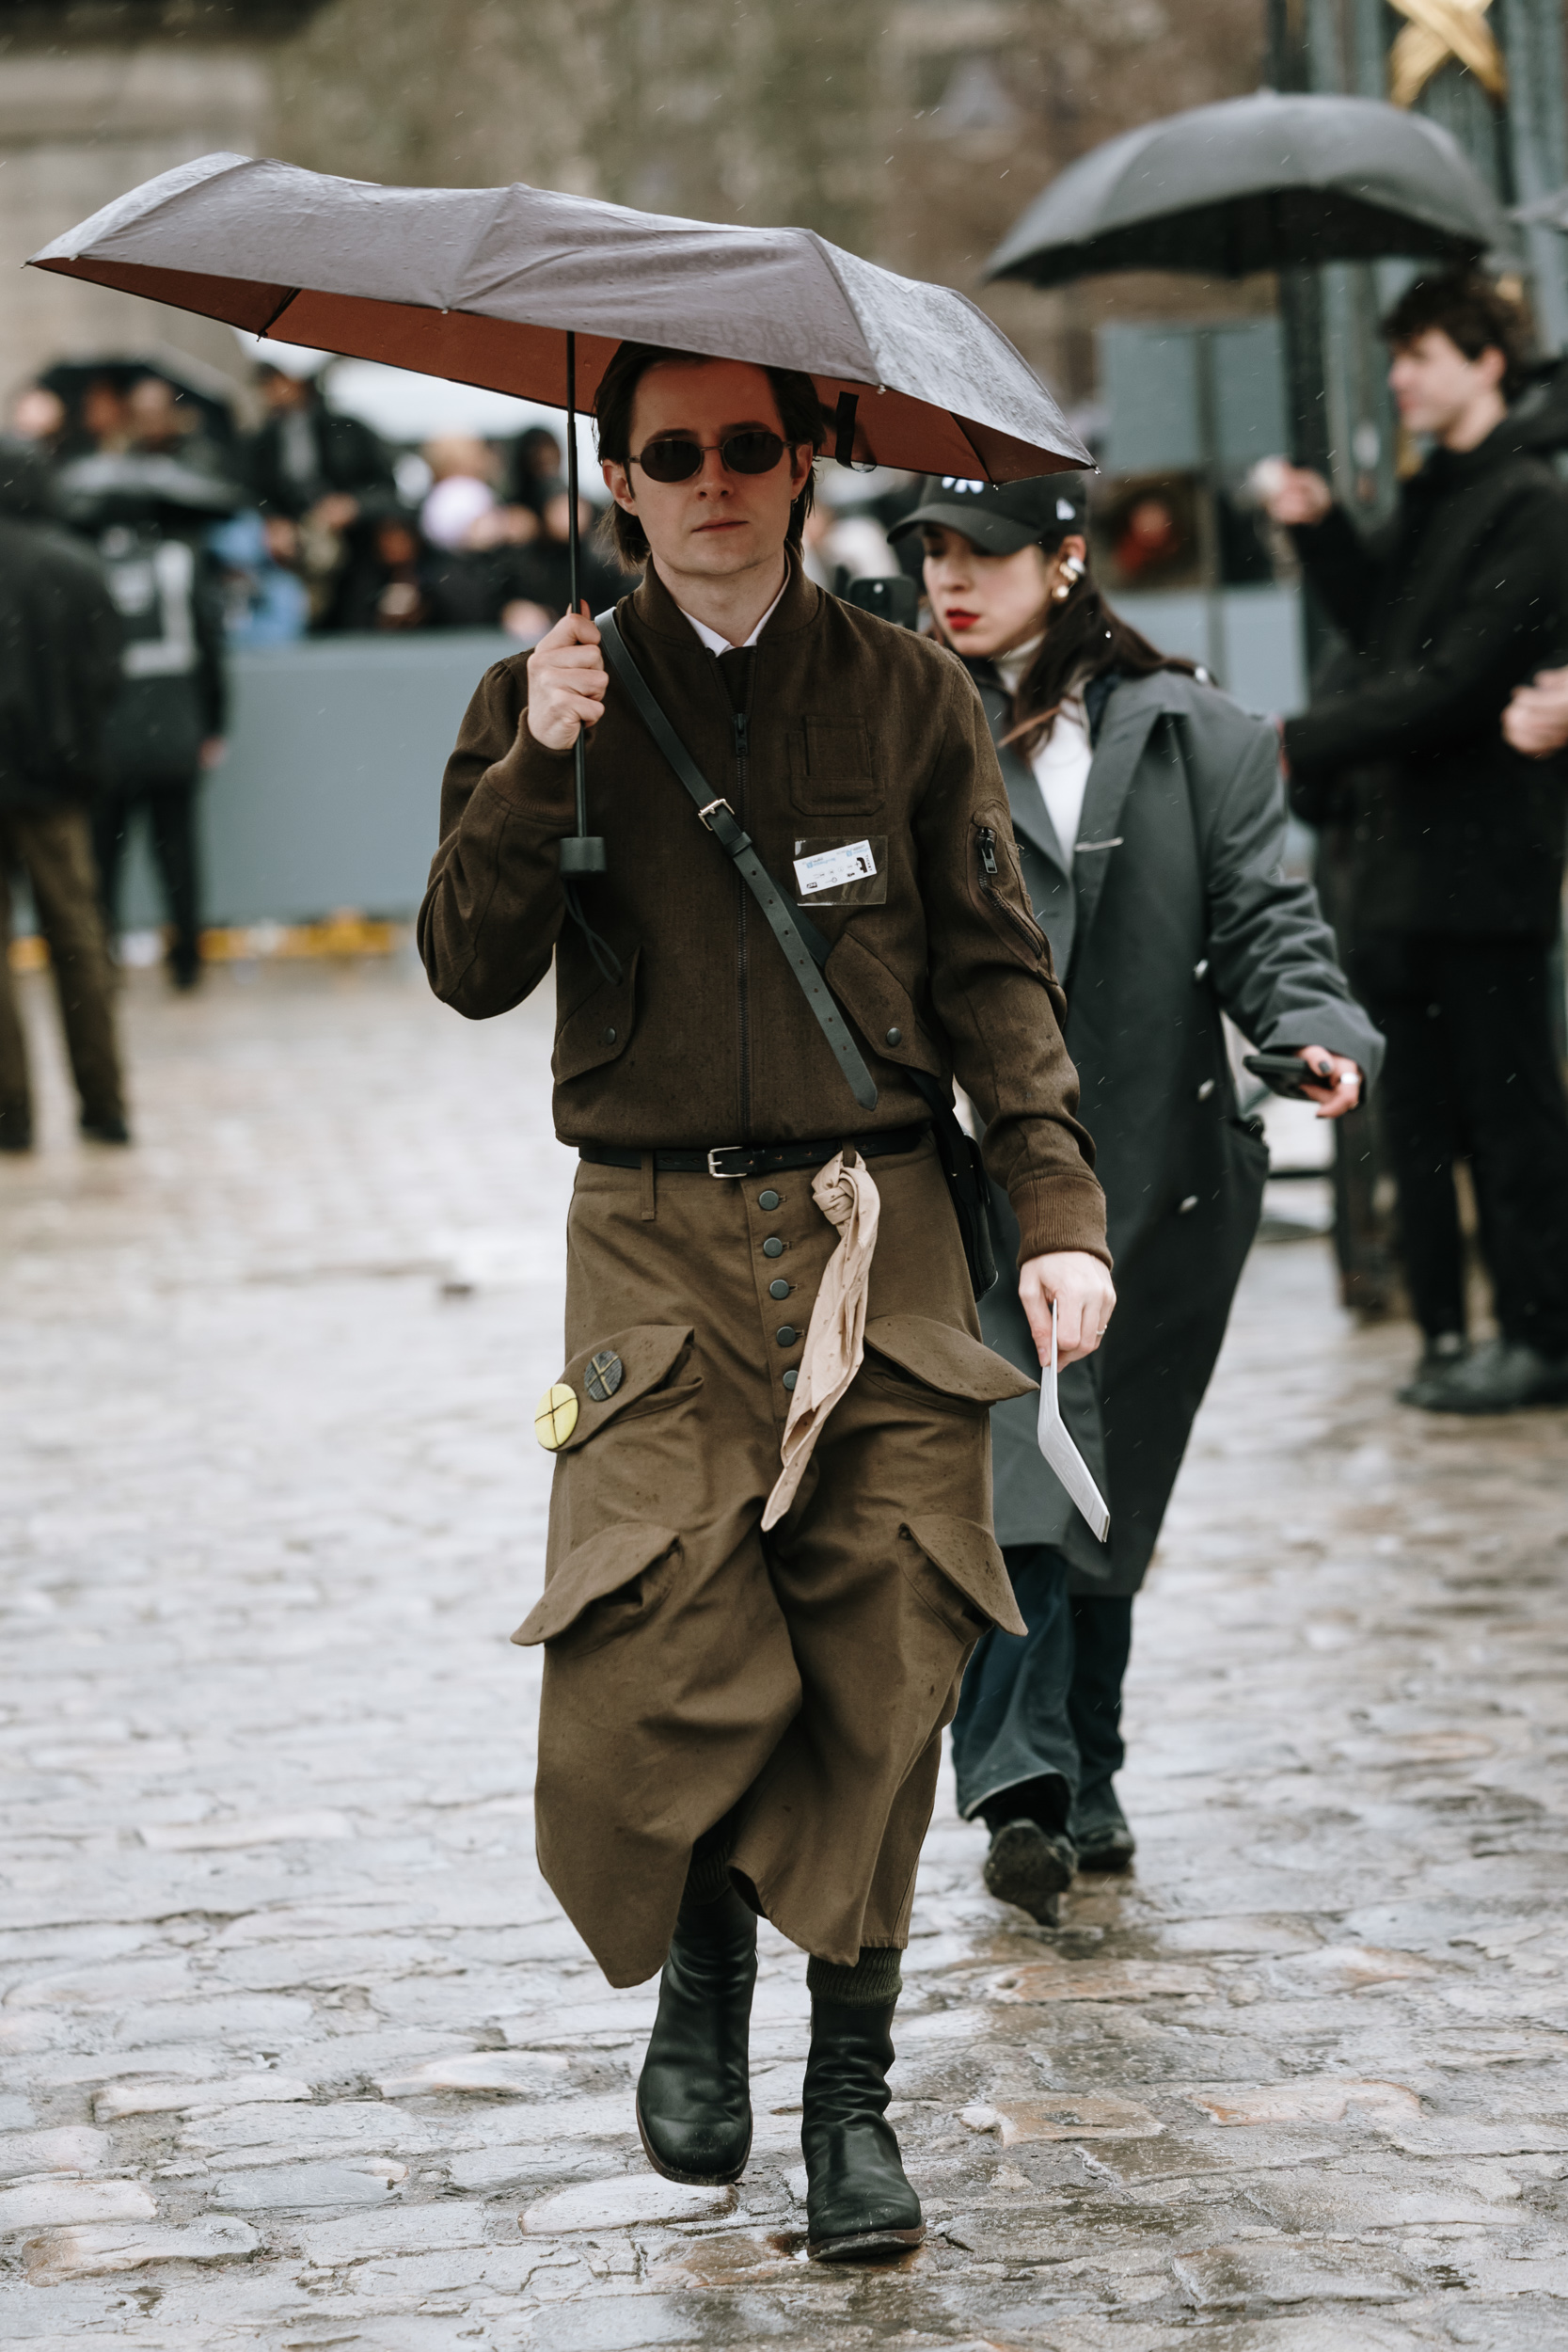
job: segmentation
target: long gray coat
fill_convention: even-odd
[[[998,744],[1027,887],[1069,994],[1068,1043],[1083,1087],[1080,1115],[1095,1139],[1119,1301],[1105,1342],[1062,1377],[1063,1412],[1111,1507],[1110,1543],[1098,1545],[1037,1452],[1032,1397],[992,1411],[997,1534],[1003,1544],[1051,1543],[1068,1553],[1082,1592],[1128,1595],[1141,1584],[1258,1224],[1269,1154],[1258,1135],[1239,1118],[1222,1029],[1223,1009],[1259,1051],[1318,1043],[1354,1058],[1371,1079],[1381,1060],[1382,1038],[1350,995],[1311,885],[1283,878],[1286,816],[1274,728],[1185,675],[1167,672],[1115,684],[1102,709],[1070,872],[1028,764],[1001,742],[1010,706],[989,665],[971,665]],[[1037,1362],[1014,1284],[1005,1275],[980,1308],[988,1343],[1030,1374]],[[1017,1238],[1005,1196],[992,1197],[1011,1258]]]

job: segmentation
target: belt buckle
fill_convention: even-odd
[[[707,1152],[707,1171],[710,1177],[717,1180],[744,1180],[746,1171],[742,1169],[730,1170],[720,1168],[715,1164],[719,1159],[731,1152],[750,1152],[752,1147],[737,1145],[714,1148]]]

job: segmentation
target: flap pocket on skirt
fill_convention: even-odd
[[[571,1391],[577,1408],[571,1433],[549,1450],[563,1454],[578,1450],[615,1418],[659,1389],[678,1368],[693,1339],[693,1327],[634,1327],[604,1337],[578,1354],[567,1363],[559,1383]]]
[[[661,1595],[665,1579],[656,1571],[678,1553],[679,1538],[675,1532],[634,1521],[607,1528],[570,1552],[546,1583],[546,1591],[510,1640],[523,1647],[551,1642],[569,1630],[593,1605],[618,1595],[625,1605],[603,1630],[606,1638],[622,1624],[642,1615]]]
[[[905,1523],[900,1532],[913,1542],[943,1586],[934,1595],[922,1581],[916,1588],[964,1637],[973,1639],[976,1631],[974,1613],[988,1624],[1018,1637],[1026,1634],[1028,1629],[1020,1613],[1001,1550],[988,1529],[961,1518],[925,1514]]]
[[[946,1396],[976,1405],[987,1405],[1035,1392],[1038,1385],[995,1352],[961,1329],[920,1315],[890,1315],[868,1320],[864,1335],[866,1346],[923,1385]]]

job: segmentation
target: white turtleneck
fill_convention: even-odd
[[[1037,785],[1070,872],[1092,756],[1085,711],[1081,693],[1071,692],[1063,699],[1048,738],[1035,748],[1030,762]],[[1027,644],[993,658],[993,666],[1009,696],[1015,696],[1043,640],[1037,637]]]

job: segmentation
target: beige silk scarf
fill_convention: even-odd
[[[879,1218],[879,1193],[863,1161],[847,1162],[842,1152],[816,1172],[812,1188],[816,1202],[840,1233],[839,1244],[827,1264],[808,1328],[802,1359],[781,1445],[783,1468],[764,1509],[762,1528],[769,1531],[787,1512],[827,1417],[850,1385],[863,1363],[868,1282]]]

